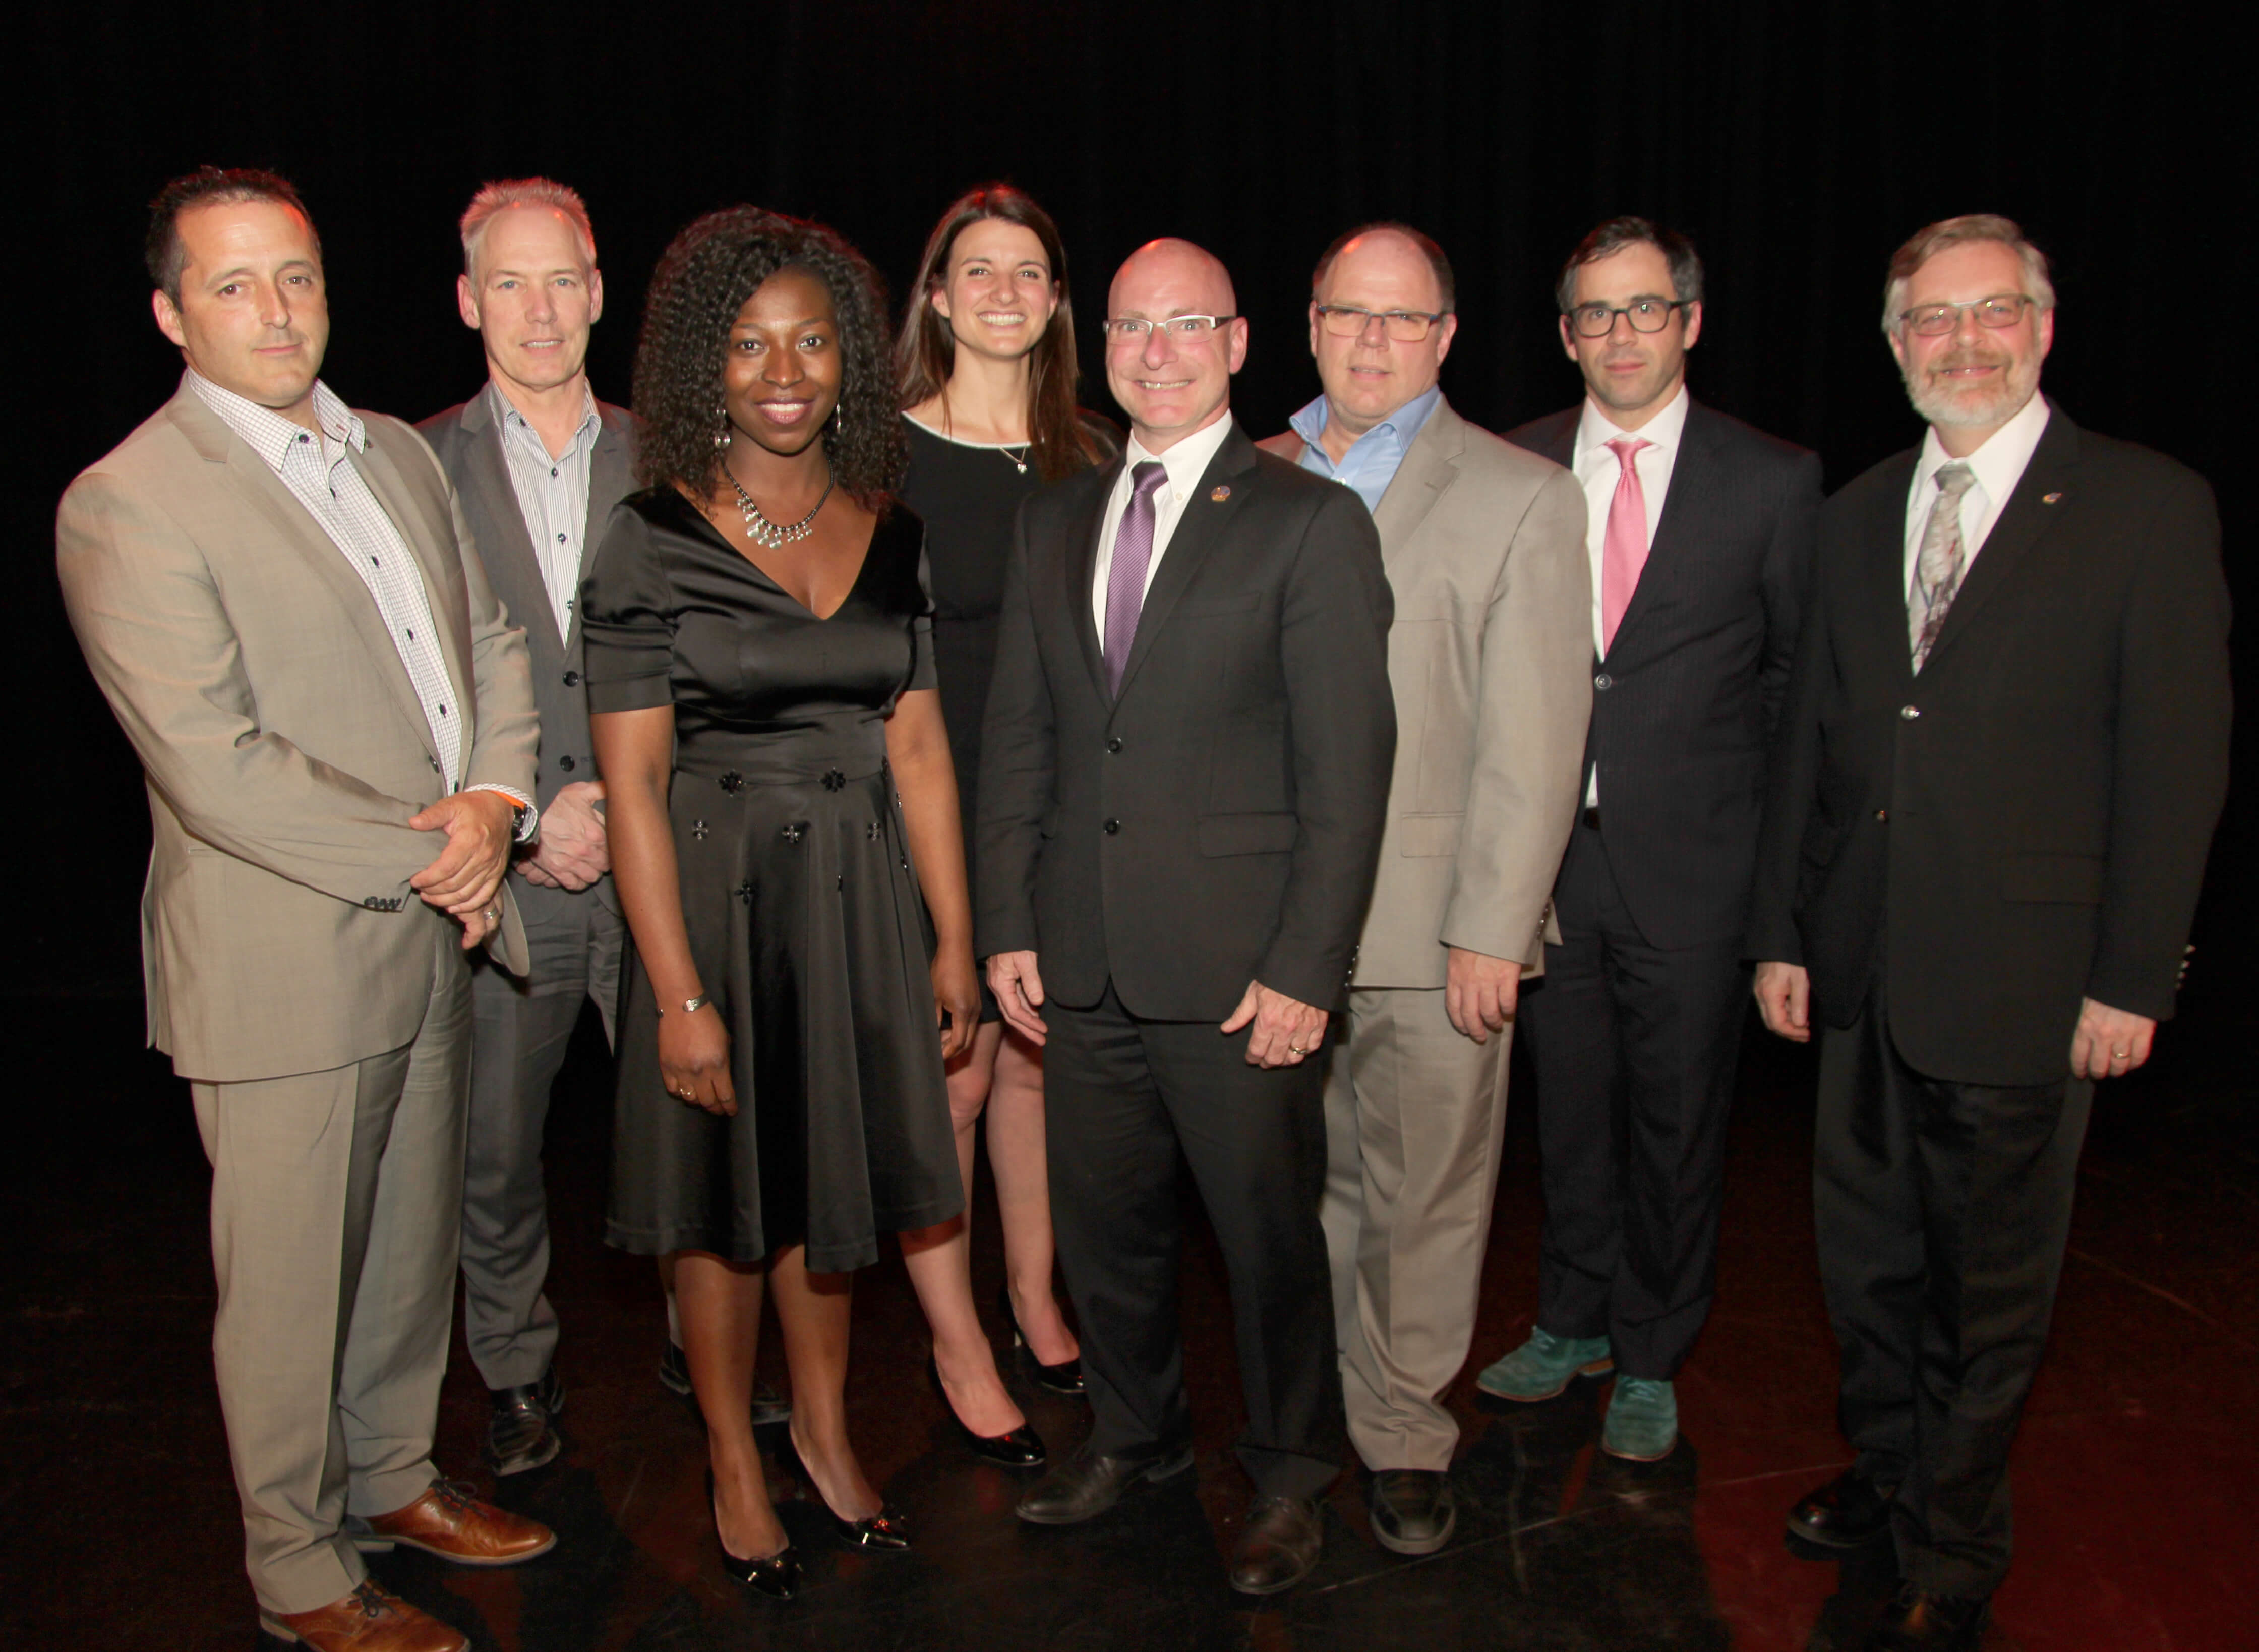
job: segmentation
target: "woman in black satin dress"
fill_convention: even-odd
[[[857,1463],[844,1418],[851,1271],[877,1259],[880,1235],[946,1223],[963,1207],[942,1065],[971,1042],[978,1006],[957,801],[934,675],[918,521],[888,497],[901,467],[878,285],[865,261],[829,231],[747,207],[709,215],[678,236],[654,276],[634,377],[645,489],[616,509],[581,595],[594,741],[606,786],[614,871],[634,943],[623,1015],[609,1241],[634,1252],[674,1255],[684,1350],[709,1435],[716,1529],[730,1573],[769,1594],[790,1595],[799,1571],[766,1492],[748,1406],[765,1280],[778,1307],[793,1384],[792,1441],[844,1539],[863,1549],[901,1548],[907,1534]]]

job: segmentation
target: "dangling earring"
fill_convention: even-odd
[[[713,445],[716,452],[725,452],[731,445],[731,430],[725,402],[717,401],[716,417],[717,428],[713,438]]]
[[[835,436],[844,431],[844,402],[836,402],[831,422]]]

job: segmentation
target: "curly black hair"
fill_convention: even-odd
[[[638,468],[645,484],[675,483],[702,497],[719,481],[723,457],[715,445],[728,338],[744,303],[771,277],[787,267],[804,268],[829,289],[838,325],[844,358],[838,424],[822,438],[836,482],[869,509],[880,509],[898,486],[908,462],[907,443],[894,409],[887,302],[881,280],[863,255],[830,228],[745,204],[709,213],[682,230],[665,252],[651,283],[633,374],[632,408],[639,422]]]

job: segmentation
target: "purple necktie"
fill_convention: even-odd
[[[1137,464],[1132,473],[1134,489],[1117,531],[1108,581],[1104,645],[1109,694],[1117,695],[1142,609],[1156,530],[1155,495],[1166,480],[1165,466],[1156,459]]]

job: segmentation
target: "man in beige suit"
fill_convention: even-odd
[[[522,971],[524,934],[501,881],[513,834],[530,834],[536,729],[524,639],[495,601],[432,452],[398,421],[353,413],[317,377],[328,331],[319,242],[293,188],[272,174],[206,169],[170,183],[153,203],[148,249],[156,323],[189,366],[178,394],[68,490],[58,517],[58,566],[68,614],[90,666],[146,769],[154,839],[142,912],[150,1036],[189,1081],[212,1175],[216,1372],[244,1514],[248,1567],[266,1628],[284,1639],[361,1652],[448,1652],[465,1640],[369,1581],[360,1552],[408,1545],[470,1564],[510,1564],[550,1548],[548,1529],[478,1502],[436,1475],[430,1451],[446,1350],[463,1166],[470,1005],[465,950],[483,943]]]
[[[1335,1047],[1325,1094],[1329,1168],[1323,1207],[1350,1435],[1368,1470],[1374,1535],[1396,1553],[1430,1553],[1449,1540],[1457,1515],[1448,1475],[1458,1428],[1440,1400],[1469,1351],[1504,1118],[1508,1045],[1521,977],[1541,968],[1549,893],[1572,824],[1591,694],[1584,499],[1569,474],[1472,426],[1443,400],[1436,379],[1457,329],[1451,269],[1440,247],[1407,226],[1379,224],[1351,231],[1327,249],[1314,276],[1309,337],[1324,392],[1265,446],[1357,490],[1373,511],[1396,606],[1388,652],[1400,730],[1379,872],[1353,970],[1344,1036]]]

